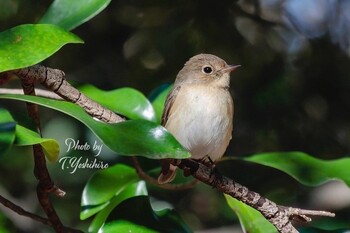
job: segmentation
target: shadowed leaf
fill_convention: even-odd
[[[332,160],[324,160],[313,157],[305,153],[301,152],[272,152],[270,153],[257,154],[250,157],[244,158],[244,160],[252,162],[277,169],[282,171],[286,173],[294,178],[301,183],[305,185],[312,186],[317,186],[331,180],[335,179],[344,181],[350,187],[350,158],[344,158]]]

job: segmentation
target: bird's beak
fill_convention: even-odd
[[[223,74],[224,73],[230,73],[235,70],[242,65],[228,65],[228,66],[224,68],[221,70]]]

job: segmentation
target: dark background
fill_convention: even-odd
[[[67,80],[76,86],[88,83],[107,90],[128,86],[139,90],[147,96],[155,88],[164,83],[172,83],[177,73],[191,56],[200,53],[209,53],[217,55],[231,64],[242,64],[240,68],[232,74],[231,89],[235,101],[234,134],[226,155],[239,157],[261,152],[278,151],[302,151],[319,158],[334,159],[349,155],[350,145],[350,16],[350,1],[312,0],[305,1],[289,0],[244,0],[240,1],[178,0],[174,1],[148,0],[113,0],[107,8],[93,19],[72,31],[86,42],[82,45],[67,45],[43,63],[47,66],[63,70],[67,75]],[[314,189],[302,186],[285,174],[269,168],[237,161],[219,164],[220,171],[252,189],[272,198],[282,204],[321,207],[312,202]],[[200,185],[196,189],[180,193],[172,193],[150,188],[155,197],[169,201],[176,207],[193,229],[205,229],[238,223],[224,204],[221,195]],[[37,209],[37,204],[27,202],[33,198],[35,181],[31,174],[31,157],[22,153],[30,153],[22,147],[19,152],[1,158],[0,187],[16,200],[21,200],[28,209]],[[55,179],[68,193],[67,199],[58,201],[66,222],[80,225],[78,219],[80,196],[84,184],[93,171],[79,171],[71,175],[55,164],[48,165]],[[0,31],[22,24],[37,22],[49,6],[51,1],[19,0],[0,0]],[[89,140],[94,140],[88,130],[71,118],[43,108],[44,134],[62,141],[68,136]],[[5,106],[11,110],[18,121],[25,121],[23,102],[3,102]],[[340,210],[340,218],[347,219],[349,199],[336,210]],[[106,151],[106,160],[113,164],[122,159]],[[18,230],[17,222],[8,222],[8,213],[2,217],[4,224]],[[35,232],[36,227],[29,221],[26,232]],[[91,156],[87,152],[78,155]],[[67,149],[62,145],[62,154]],[[73,209],[67,214],[66,208]],[[17,85],[15,81],[9,85]]]

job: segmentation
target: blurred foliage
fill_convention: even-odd
[[[147,95],[155,88],[166,82],[171,83],[187,59],[195,54],[204,52],[218,55],[230,63],[243,65],[232,76],[231,87],[235,101],[235,125],[232,141],[226,154],[238,157],[260,152],[277,151],[302,151],[322,159],[336,159],[348,156],[350,149],[350,59],[350,36],[349,0],[238,0],[212,1],[208,0],[140,1],[113,0],[105,10],[73,31],[86,42],[84,46],[69,45],[43,62],[48,66],[64,70],[70,83],[89,83],[108,90],[129,85]],[[281,204],[314,208],[322,208],[322,202],[311,201],[318,196],[311,189],[300,184],[287,175],[277,170],[239,160],[230,160],[217,165],[222,173]],[[182,192],[163,191],[149,186],[149,195],[159,200],[168,200],[193,229],[206,229],[239,223],[225,207],[223,197],[214,191],[200,185],[194,189]],[[8,190],[8,196],[22,203],[27,210],[37,211],[37,204],[33,202],[33,191],[36,183],[31,170],[32,166],[31,156],[20,156],[31,152],[25,148],[14,148],[1,158],[0,190]],[[86,229],[89,223],[79,221],[80,195],[86,182],[93,173],[91,169],[79,169],[73,174],[61,168],[60,164],[48,164],[49,168],[56,183],[69,194],[62,200],[54,200],[65,224]],[[17,0],[0,0],[0,32],[20,24],[39,22],[52,1]],[[53,132],[66,128],[74,131],[77,139],[86,142],[91,135],[82,125],[54,111],[42,110],[43,128],[57,128]],[[328,207],[337,213],[337,226],[348,230],[350,200],[348,188],[339,193],[334,191],[327,195]],[[12,217],[4,210],[5,221],[0,213],[1,227],[11,225],[8,229],[16,228],[18,232],[49,231],[49,228],[30,222],[25,224],[20,216]],[[2,100],[0,104],[9,109],[17,121],[29,126],[22,105]],[[92,158],[93,151],[66,151],[67,155]],[[129,161],[114,154],[105,160],[111,164]],[[159,166],[155,161],[141,160],[147,169]],[[325,232],[315,229],[305,228],[302,232]],[[332,190],[338,190],[339,183],[333,183]],[[62,118],[61,123],[53,123],[56,118]],[[62,151],[68,147],[61,142]],[[160,203],[164,207],[170,204]]]

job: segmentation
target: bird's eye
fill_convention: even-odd
[[[202,70],[203,73],[207,74],[211,74],[213,71],[212,67],[208,66],[204,66]]]

